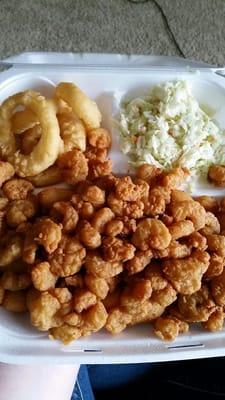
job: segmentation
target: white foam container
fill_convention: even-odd
[[[51,95],[56,84],[61,81],[73,81],[92,98],[96,100],[103,115],[103,125],[113,131],[113,144],[111,156],[114,162],[114,172],[123,173],[127,171],[127,159],[118,151],[118,135],[112,125],[112,115],[118,111],[119,102],[123,96],[134,96],[146,93],[150,87],[161,82],[178,78],[184,78],[191,82],[194,94],[200,103],[212,110],[216,121],[225,129],[225,80],[223,76],[224,70],[202,63],[194,62],[172,57],[136,56],[96,54],[50,53],[24,53],[2,61],[2,65],[6,68],[0,75],[0,103],[9,96],[17,92],[31,88],[35,89],[46,95]],[[196,326],[192,327],[189,333],[179,336],[175,342],[169,344],[159,340],[152,335],[150,323],[130,328],[119,335],[113,336],[106,332],[102,331],[88,338],[84,338],[65,346],[58,342],[49,340],[46,334],[39,332],[31,326],[27,316],[10,313],[0,307],[0,362],[23,364],[48,363],[66,364],[77,363],[131,363],[179,360],[225,356],[225,330],[218,333],[209,333]],[[225,190],[216,190],[208,185],[198,188],[195,194],[225,195]]]

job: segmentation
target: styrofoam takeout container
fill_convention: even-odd
[[[172,57],[134,56],[98,54],[46,53],[24,53],[17,56],[8,58],[0,63],[6,68],[0,75],[0,103],[6,98],[16,92],[32,88],[46,95],[51,95],[56,84],[61,81],[71,81],[75,83],[97,102],[103,115],[103,125],[113,131],[113,144],[110,157],[114,160],[114,173],[125,173],[128,169],[126,157],[119,152],[118,143],[118,133],[113,126],[112,116],[117,113],[120,101],[124,96],[129,98],[137,95],[146,93],[152,86],[161,82],[178,78],[184,78],[191,82],[194,94],[200,103],[209,109],[220,126],[225,128],[225,83],[224,70],[203,63],[193,62]],[[162,342],[152,335],[150,323],[130,328],[119,335],[114,336],[102,331],[88,338],[84,338],[65,346],[57,341],[50,341],[45,333],[39,332],[31,326],[27,316],[10,313],[0,307],[0,361],[19,364],[30,363],[129,363],[180,360],[196,358],[225,356],[225,330],[218,333],[205,332],[196,326],[192,327],[189,333],[179,336],[175,342],[171,343]],[[208,185],[197,188],[196,194],[225,195],[225,190],[216,190]]]

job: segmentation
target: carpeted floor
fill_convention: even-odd
[[[87,52],[105,52],[151,54],[180,55],[167,29],[161,13],[152,0],[137,4],[125,0],[0,0],[0,29],[1,33],[0,48],[0,58],[27,50],[37,50]],[[225,0],[157,0],[167,18],[169,24],[180,47],[187,58],[196,59],[220,65],[225,64]]]

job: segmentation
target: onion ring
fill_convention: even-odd
[[[29,109],[27,107],[25,110],[16,112],[11,118],[12,128],[13,133],[18,134],[20,134],[27,130],[32,128],[39,123],[38,119],[35,113]]]
[[[30,90],[24,92],[18,93],[10,97],[1,104],[0,111],[0,150],[1,156],[11,163],[14,167],[18,175],[22,177],[33,176],[43,171],[53,164],[56,160],[60,151],[61,141],[58,122],[56,116],[56,110],[52,103],[47,101],[43,96],[38,93]],[[40,140],[29,155],[23,155],[17,150],[15,137],[12,131],[12,126],[11,119],[14,110],[18,105],[22,105],[32,110],[37,116],[42,130],[42,134]]]
[[[100,127],[101,119],[101,114],[96,103],[92,100],[82,91],[74,84],[69,82],[61,82],[56,88],[55,92],[55,96],[65,101],[72,109],[75,115],[76,115],[81,119],[85,126],[87,130],[95,129]]]
[[[63,141],[64,145],[64,152],[66,152],[74,149],[75,148],[80,150],[84,152],[86,149],[86,133],[84,125],[81,120],[72,113],[70,112],[65,112],[67,113],[62,113],[57,115],[59,125],[60,129],[60,135]]]

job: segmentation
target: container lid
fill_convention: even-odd
[[[9,57],[0,61],[0,64],[4,66],[20,68],[40,67],[59,67],[82,68],[108,68],[112,69],[116,68],[123,69],[150,69],[156,70],[164,69],[189,70],[187,69],[195,70],[208,71],[210,70],[215,72],[224,71],[224,68],[220,68],[203,62],[184,59],[178,57],[166,56],[144,55],[107,54],[89,53],[75,53],[45,52],[26,52]]]

